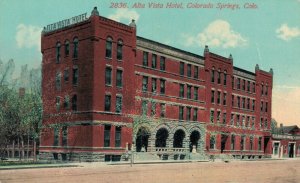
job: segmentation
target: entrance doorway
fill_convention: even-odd
[[[196,146],[196,150],[198,147],[198,142],[200,138],[200,133],[197,131],[193,131],[190,136],[190,152],[192,152],[193,146]]]
[[[138,130],[136,140],[136,152],[147,152],[148,142],[148,141],[150,134],[148,130],[144,127],[142,127]]]
[[[183,140],[185,137],[185,132],[182,130],[177,130],[174,135],[173,147],[176,148],[182,148],[183,146]]]
[[[288,150],[288,154],[289,158],[294,158],[295,147],[295,143],[289,143]]]
[[[157,131],[156,136],[155,147],[166,147],[166,145],[167,139],[169,135],[167,129],[163,128],[161,128]]]
[[[222,134],[221,137],[221,153],[223,153],[226,148],[227,138],[228,140],[228,135],[226,135]]]

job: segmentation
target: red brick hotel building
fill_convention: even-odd
[[[126,153],[132,149],[139,154],[145,153],[150,158],[172,159],[203,158],[213,155],[217,157],[254,158],[270,157],[272,153],[272,146],[270,129],[273,76],[272,68],[269,72],[261,70],[257,64],[253,73],[232,65],[234,60],[231,55],[224,57],[209,51],[209,46],[205,47],[203,55],[192,53],[141,37],[136,34],[137,28],[134,21],[127,25],[100,16],[95,7],[90,17],[85,14],[53,24],[44,28],[41,41],[41,50],[43,57],[42,65],[43,117],[44,130],[41,134],[40,155],[43,159],[57,159],[81,161],[114,161],[126,159]]]

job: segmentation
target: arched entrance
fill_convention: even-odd
[[[182,148],[183,146],[183,140],[185,137],[185,132],[182,130],[181,129],[177,130],[174,134],[173,147],[176,148]]]
[[[156,136],[155,147],[166,147],[166,142],[169,135],[168,131],[166,131],[168,130],[164,128],[161,128],[157,131]]]
[[[148,138],[149,140],[150,133],[148,129],[144,127],[141,127],[138,131],[136,137],[136,152],[139,152],[144,151],[142,152],[147,152],[148,142]]]
[[[200,138],[200,133],[199,132],[195,130],[195,131],[192,132],[190,136],[190,152],[192,152],[193,145],[194,147],[195,145],[197,150],[198,146],[198,142]]]

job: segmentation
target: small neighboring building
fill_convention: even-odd
[[[273,149],[272,158],[291,158],[300,157],[300,129],[297,125],[289,126],[283,126],[283,124],[280,124],[280,127],[273,130],[272,135],[273,142],[272,147]]]

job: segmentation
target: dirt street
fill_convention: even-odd
[[[216,182],[237,183],[241,182],[262,183],[300,183],[300,159],[294,159],[292,160],[282,160],[241,162],[239,161],[227,163],[221,162],[205,162],[156,164],[137,164],[132,167],[129,165],[106,165],[98,163],[89,163],[80,164],[84,167],[64,168],[48,168],[32,169],[10,170],[0,170],[0,183],[13,182],[36,182],[40,183],[49,182],[61,183],[74,182],[121,183],[133,183],[137,182],[144,183],[180,183],[185,182],[190,183],[194,182],[201,183],[209,182],[211,183]]]

